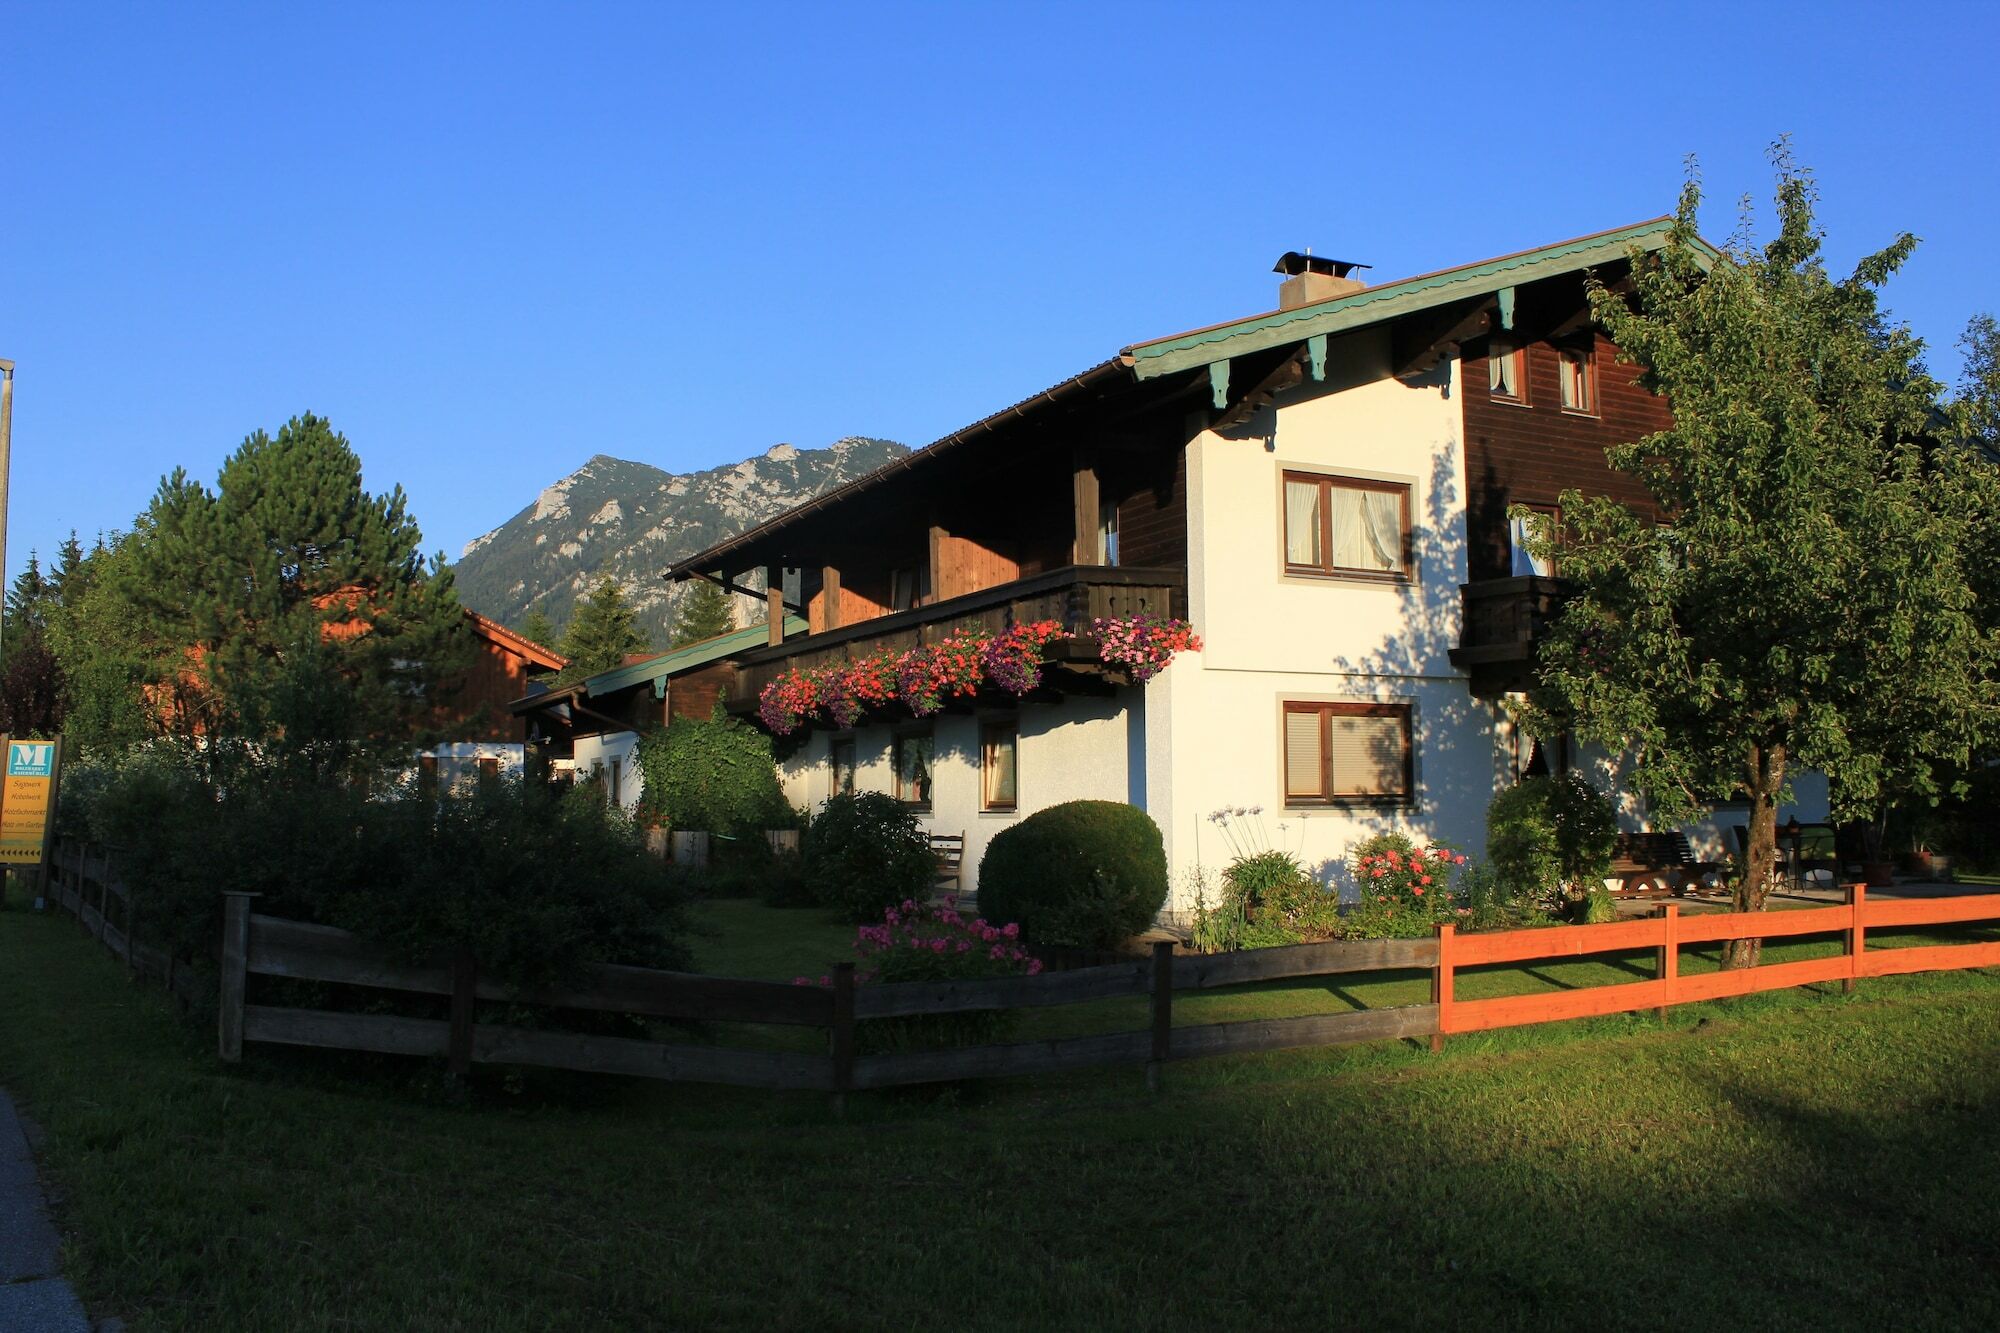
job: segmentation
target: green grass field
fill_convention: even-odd
[[[1403,1043],[1175,1064],[1160,1096],[1147,1096],[1137,1069],[854,1099],[843,1121],[820,1098],[492,1071],[465,1095],[420,1062],[371,1062],[254,1046],[234,1069],[67,919],[15,909],[0,914],[0,1079],[48,1131],[44,1164],[69,1238],[68,1269],[95,1314],[124,1314],[137,1328],[1126,1327],[1694,1325],[1968,1327],[2000,1325],[2000,976],[1979,972],[1870,981],[1851,999],[1832,986],[1675,1010],[1668,1027],[1637,1015],[1455,1039],[1442,1057]],[[705,969],[788,978],[843,955],[852,931],[807,913],[707,903],[697,952]],[[1176,1003],[1183,1023],[1399,1001],[1425,984],[1415,976],[1357,986],[1288,984]],[[1468,977],[1462,994],[1632,978],[1616,960]],[[1037,1014],[1051,1024],[1133,1027],[1129,1005]]]

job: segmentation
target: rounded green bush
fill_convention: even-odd
[[[1503,888],[1510,896],[1534,898],[1552,910],[1565,911],[1570,903],[1584,901],[1609,872],[1617,839],[1616,813],[1609,799],[1574,772],[1557,776],[1529,778],[1497,795],[1489,807],[1487,854]]]
[[[993,922],[1019,922],[1023,937],[1035,943],[1090,948],[1111,948],[1147,928],[1165,901],[1167,890],[1166,860],[1161,832],[1146,812],[1119,802],[1073,801],[1044,809],[1003,830],[989,843],[980,865],[978,891],[981,915]]]
[[[883,793],[861,793],[833,796],[810,822],[801,841],[804,871],[817,900],[859,922],[879,921],[886,910],[907,900],[926,901],[936,878],[936,861],[927,836],[910,808]]]

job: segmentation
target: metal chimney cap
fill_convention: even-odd
[[[1353,270],[1373,267],[1359,262],[1333,259],[1295,251],[1288,251],[1279,258],[1272,271],[1294,277],[1308,272],[1343,278],[1347,277]]]

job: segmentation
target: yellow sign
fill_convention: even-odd
[[[5,746],[4,785],[0,785],[0,864],[40,864],[45,858],[54,813],[56,785],[60,761],[60,741],[0,740]]]

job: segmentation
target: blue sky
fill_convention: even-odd
[[[1377,281],[1528,247],[1669,211],[1692,152],[1710,190],[1709,233],[1729,233],[1740,194],[1769,195],[1766,143],[1785,131],[1820,178],[1831,253],[1842,266],[1908,228],[1924,242],[1888,298],[1950,379],[1967,317],[2000,308],[2000,122],[1989,78],[2000,22],[1989,6],[1643,6],[1315,6],[1291,12],[1183,5],[833,6],[57,6],[0,2],[0,356],[18,361],[8,573],[64,535],[124,527],[176,463],[207,480],[245,433],[308,409],[331,417],[361,451],[370,487],[405,486],[430,548],[456,551],[598,451],[682,470],[860,433],[924,443],[1142,339],[1270,308],[1278,253],[1300,247],[1372,263]]]

